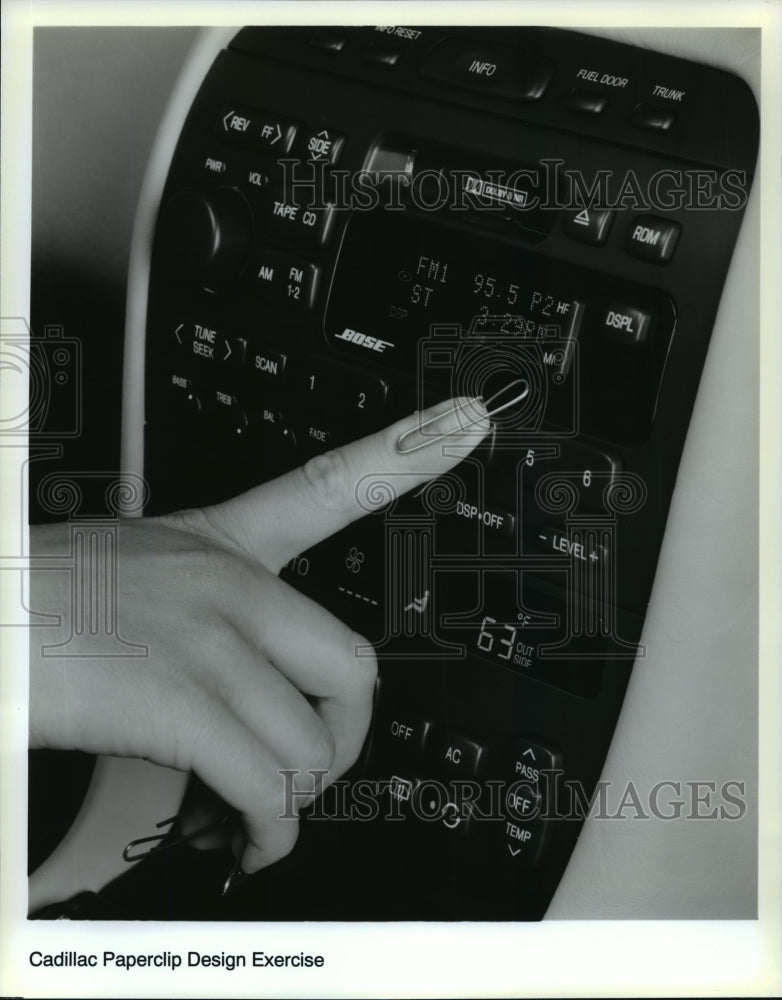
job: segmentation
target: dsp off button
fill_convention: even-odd
[[[638,308],[623,304],[609,303],[602,320],[602,331],[614,342],[631,345],[641,345],[646,341],[651,325],[652,318],[650,314]]]
[[[484,507],[460,499],[455,502],[452,512],[457,518],[480,523],[486,529],[507,538],[515,537],[515,517],[510,511]]]
[[[220,112],[217,128],[222,138],[249,148],[259,149],[276,153],[288,153],[300,127],[300,123],[266,111],[233,104],[223,106]]]
[[[450,37],[439,42],[423,60],[420,71],[424,77],[477,92],[487,96],[516,101],[538,100],[546,90],[553,75],[553,66],[549,61],[528,52],[504,46],[487,45],[478,40],[466,40]]]
[[[297,256],[264,249],[258,252],[253,259],[250,270],[253,291],[262,298],[293,308],[310,311],[314,302],[320,274],[320,268],[310,261]]]
[[[641,259],[660,264],[666,263],[671,260],[677,245],[681,231],[681,225],[675,222],[658,218],[653,216],[639,216],[634,221],[631,226],[627,243],[627,248],[631,254]]]

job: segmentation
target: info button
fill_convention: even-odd
[[[449,37],[437,44],[424,60],[421,67],[421,74],[428,78],[503,99],[518,101],[537,100],[543,95],[553,75],[553,67],[549,61],[527,52],[510,47],[487,45],[477,40],[465,40]]]

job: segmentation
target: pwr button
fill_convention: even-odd
[[[672,257],[680,235],[681,227],[678,223],[649,216],[640,216],[631,225],[628,244],[629,251],[635,256],[645,260],[660,264],[668,262]]]

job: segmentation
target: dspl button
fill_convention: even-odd
[[[651,321],[651,315],[642,310],[622,304],[610,303],[607,309],[602,322],[602,329],[611,340],[619,343],[640,345],[646,340]]]

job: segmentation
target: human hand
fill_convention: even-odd
[[[368,644],[329,613],[279,579],[277,573],[289,560],[367,512],[357,499],[357,486],[372,477],[401,473],[410,489],[450,469],[460,458],[447,456],[437,443],[447,434],[449,444],[464,445],[462,456],[483,438],[491,425],[480,402],[460,399],[407,418],[381,432],[314,459],[302,467],[218,506],[120,523],[118,565],[118,631],[125,640],[147,646],[147,657],[101,658],[81,653],[74,636],[69,574],[48,569],[31,573],[32,610],[58,617],[60,626],[34,626],[30,646],[30,745],[145,758],[159,764],[194,772],[241,816],[247,838],[241,858],[242,871],[250,874],[288,854],[296,841],[298,822],[278,819],[283,810],[281,770],[325,770],[333,781],[351,766],[361,750],[370,719],[376,667],[373,656],[356,656],[356,647]],[[67,524],[31,528],[32,556],[65,554],[69,539]],[[69,636],[68,656],[45,656],[43,647]],[[309,789],[293,780],[299,804]]]

